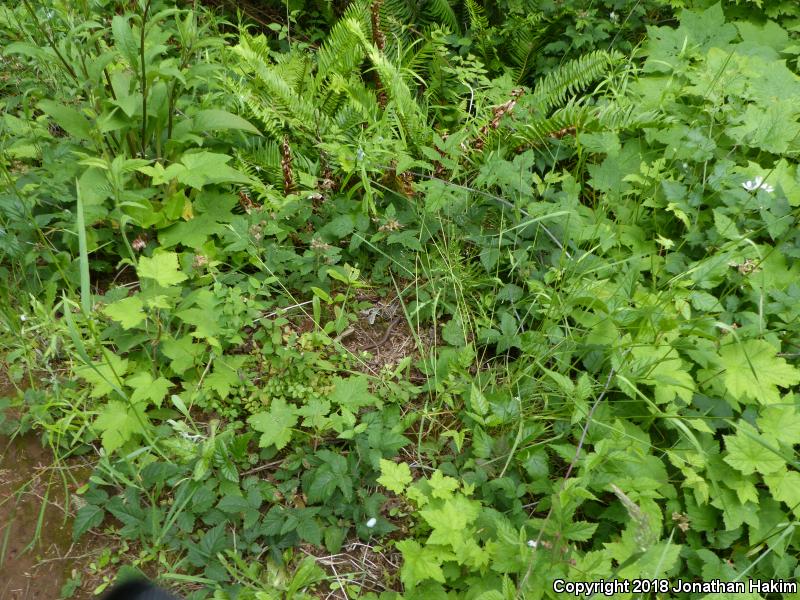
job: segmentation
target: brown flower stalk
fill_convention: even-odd
[[[386,38],[380,26],[380,10],[383,0],[374,0],[370,8],[371,16],[372,34],[373,42],[380,52],[384,51],[386,43]],[[380,76],[376,69],[375,74],[375,82],[379,105],[382,110],[386,106],[388,99],[387,95],[380,79]]]
[[[491,121],[480,128],[479,133],[479,137],[473,141],[472,147],[477,150],[481,150],[484,145],[484,140],[490,131],[496,130],[499,126],[501,119],[512,112],[519,99],[524,92],[524,88],[517,88],[512,91],[510,100],[499,106],[493,108],[493,115]]]
[[[281,165],[283,176],[285,194],[289,194],[293,192],[295,188],[294,179],[292,169],[292,156],[288,140],[288,136],[284,136],[282,146],[282,154]]]

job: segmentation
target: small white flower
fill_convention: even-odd
[[[529,540],[528,539],[527,544],[530,548],[536,548],[538,544],[537,543],[535,540]]]
[[[609,15],[610,18],[613,22],[617,22],[618,18],[618,15],[615,13],[617,12],[612,11]]]
[[[23,314],[20,315],[20,320],[23,322],[27,321],[27,316]]]
[[[372,529],[370,528],[374,528],[377,523],[377,519],[373,517],[374,518],[370,518],[366,523],[366,527]]]
[[[750,192],[760,189],[762,189],[768,193],[774,193],[774,187],[768,184],[764,183],[764,179],[760,176],[756,176],[753,180],[749,180],[743,183],[742,186],[744,189]]]
[[[688,163],[684,162],[685,163],[682,163],[683,168],[686,169],[688,168]]]
[[[364,159],[365,154],[362,148],[359,147],[357,151],[357,160],[360,161]]]

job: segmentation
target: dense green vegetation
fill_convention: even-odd
[[[95,471],[71,497],[75,538],[102,529],[118,543],[107,557],[123,571],[139,570],[193,599],[361,598],[498,600],[556,598],[551,582],[646,578],[737,581],[796,578],[800,551],[800,395],[800,176],[796,162],[800,144],[800,7],[792,0],[461,0],[253,3],[240,7],[159,0],[26,0],[1,6],[0,153],[0,350],[17,395],[0,401],[0,426],[8,432],[36,431],[60,460],[89,456]],[[658,598],[722,598],[725,594],[659,594]],[[82,586],[79,572],[64,595]]]

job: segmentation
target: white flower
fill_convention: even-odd
[[[373,517],[374,518],[370,518],[366,523],[366,527],[372,529],[370,528],[374,528],[377,523],[377,519]]]
[[[618,15],[615,13],[617,12],[612,11],[609,15],[610,19],[614,22],[616,22],[618,19]]]
[[[527,544],[530,548],[536,548],[538,544],[537,543],[535,540],[529,540],[528,539]]]
[[[774,193],[774,187],[768,184],[764,183],[764,179],[760,176],[756,176],[753,180],[749,180],[743,183],[742,186],[744,189],[750,192],[760,189],[762,189],[768,193]]]
[[[27,319],[26,315],[22,314],[20,316],[20,320],[23,322],[27,321]]]

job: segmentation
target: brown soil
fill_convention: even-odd
[[[53,457],[48,449],[42,447],[39,436],[32,433],[14,438],[0,436],[0,600],[55,600],[61,597],[62,586],[70,580],[73,572],[81,574],[82,584],[71,597],[78,600],[87,600],[92,597],[90,592],[98,583],[86,567],[99,553],[100,547],[97,540],[93,549],[84,544],[73,544],[72,539],[72,521],[69,504],[69,496],[76,487],[72,479],[88,478],[88,471],[78,465],[53,466]],[[11,392],[0,383],[0,398]],[[65,478],[69,484],[65,490]]]

